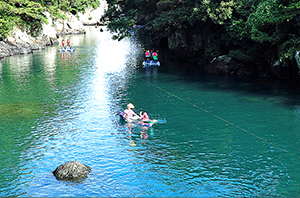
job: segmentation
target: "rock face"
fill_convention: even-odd
[[[0,59],[7,56],[11,56],[15,55],[32,53],[37,50],[43,49],[47,46],[58,44],[58,40],[59,35],[72,34],[80,34],[85,32],[83,25],[74,17],[67,15],[69,18],[65,21],[59,20],[55,22],[50,18],[48,18],[49,24],[43,24],[43,30],[40,36],[36,37],[31,36],[17,27],[16,27],[11,31],[9,36],[4,40],[0,42]]]
[[[77,161],[70,161],[72,162],[68,162],[59,166],[52,172],[57,179],[60,180],[70,181],[74,181],[87,178],[87,177],[91,170],[91,167],[88,166],[81,163]]]
[[[241,63],[236,62],[236,61],[229,56],[228,55],[224,55],[213,59],[209,65],[205,68],[205,71],[210,72],[208,73],[219,74],[245,76],[249,76],[250,74],[250,73],[245,66]]]
[[[57,32],[57,35],[61,35],[76,34],[81,34],[85,33],[85,30],[83,25],[77,18],[77,17],[70,13],[65,13],[67,18],[66,20],[60,20],[54,21],[52,25],[54,26]]]
[[[40,36],[35,38],[30,36],[16,27],[15,27],[12,32],[11,32],[9,37],[7,37],[4,41],[0,41],[0,59],[6,56],[11,56],[15,55],[32,53],[36,50],[42,49],[46,46],[48,46],[53,45],[56,41],[56,36],[55,38],[51,38],[44,34],[40,35]]]

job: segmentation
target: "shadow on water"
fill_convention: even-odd
[[[159,68],[159,72],[167,75],[165,76],[178,76],[174,79],[170,78],[169,80],[176,81],[183,81],[187,83],[198,83],[198,89],[208,89],[216,91],[229,91],[246,94],[247,95],[254,96],[244,100],[254,101],[267,100],[271,102],[280,103],[287,106],[292,105],[299,105],[299,99],[300,91],[296,89],[291,89],[287,86],[280,84],[276,81],[269,79],[256,79],[256,80],[245,77],[233,76],[215,75],[206,73],[192,65],[187,63],[177,62],[172,61],[172,55],[166,52],[167,58],[165,57],[161,60],[163,67]],[[168,77],[164,80],[167,81]]]

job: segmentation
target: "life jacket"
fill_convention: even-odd
[[[158,56],[158,55],[155,51],[154,53],[153,51],[152,56]]]
[[[145,54],[147,58],[148,57],[150,56],[150,52],[147,51]]]
[[[149,120],[149,117],[147,113],[145,111],[142,116],[142,121],[146,121]]]
[[[70,41],[67,41],[67,45],[70,45]]]

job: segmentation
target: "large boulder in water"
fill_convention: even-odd
[[[72,162],[68,162],[59,166],[52,172],[54,175],[58,180],[73,181],[87,178],[88,175],[91,170],[91,167],[88,166],[81,163],[77,161],[70,161]]]

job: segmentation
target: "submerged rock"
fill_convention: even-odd
[[[87,178],[87,177],[91,170],[91,167],[88,166],[83,164],[78,161],[70,161],[72,162],[68,162],[59,166],[52,172],[54,175],[58,180],[73,181]]]

